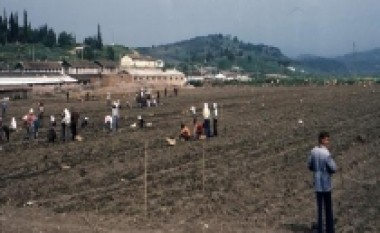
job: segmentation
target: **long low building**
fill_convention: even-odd
[[[76,83],[78,79],[75,79],[69,76],[65,75],[59,75],[55,76],[18,76],[20,77],[14,76],[4,76],[0,77],[0,86],[19,85],[34,85],[55,84],[63,84]]]
[[[129,75],[132,80],[133,83],[139,83],[142,85],[167,86],[176,86],[180,87],[184,85],[185,85],[186,82],[185,75],[181,72],[177,70],[173,69],[161,70],[163,69],[128,69],[123,71],[128,75]]]

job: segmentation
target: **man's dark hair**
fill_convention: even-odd
[[[331,137],[330,136],[329,132],[325,131],[321,131],[319,134],[318,139],[319,142],[323,141],[321,140],[327,137]]]

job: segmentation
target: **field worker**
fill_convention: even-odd
[[[26,121],[28,136],[29,140],[35,139],[36,137],[36,131],[35,126],[36,126],[35,122],[37,118],[36,117],[34,113],[33,107],[32,109],[31,107],[27,116]]]
[[[191,138],[191,133],[188,127],[184,125],[186,124],[182,123],[181,122],[180,138],[181,139],[187,141]]]
[[[120,100],[117,100],[116,102],[115,100],[112,106],[112,131],[115,132],[118,130],[119,126],[119,114],[120,104]]]
[[[10,130],[13,131],[13,132],[17,130],[17,123],[15,117],[12,117],[10,125]]]
[[[8,126],[7,126],[3,124],[3,120],[0,116],[0,141],[5,141],[9,142],[10,131]]]
[[[156,99],[154,97],[152,100],[152,106],[157,107],[158,105],[158,103]]]
[[[4,120],[6,115],[6,114],[8,106],[7,101],[7,99],[5,98],[3,98],[1,103],[2,117]]]
[[[147,98],[146,101],[146,105],[149,109],[151,106],[151,102],[150,98]]]
[[[204,132],[203,125],[201,122],[196,121],[194,129],[195,131],[194,136],[196,140],[199,140],[201,136],[201,134],[202,136]]]
[[[57,137],[56,133],[55,126],[51,125],[47,133],[47,139],[49,143],[54,143]]]
[[[195,106],[191,106],[190,108],[190,112],[192,116],[193,120],[193,125],[195,125],[197,119],[196,118],[196,107]]]
[[[69,136],[69,128],[71,120],[71,115],[68,109],[66,107],[63,112],[62,120],[61,123],[62,129],[61,133],[62,137],[62,141],[67,141]]]
[[[160,102],[160,92],[158,89],[156,93],[157,104],[161,103]]]
[[[24,138],[25,139],[29,139],[29,131],[28,127],[27,122],[28,115],[25,115],[21,118],[23,127],[25,130],[26,134]]]
[[[110,115],[106,115],[104,120],[105,128],[108,132],[111,132],[112,128],[112,117]]]
[[[140,114],[137,118],[139,123],[139,127],[142,128],[144,127],[144,120]]]
[[[38,105],[38,118],[40,125],[40,127],[43,127],[44,109],[44,105],[41,101]]]
[[[209,103],[204,103],[203,111],[202,112],[204,120],[203,128],[204,128],[206,136],[209,137],[211,137],[210,122],[210,110],[208,104]]]
[[[89,122],[89,118],[88,117],[84,117],[81,121],[81,128],[84,128],[88,126]]]
[[[74,108],[71,112],[70,126],[71,132],[71,138],[73,142],[76,139],[77,135],[77,126],[80,116],[78,111],[75,111]]]
[[[50,125],[51,127],[55,127],[56,125],[56,121],[54,115],[51,115],[50,118]]]
[[[324,132],[320,132],[318,139],[319,145],[313,148],[310,153],[308,160],[308,168],[313,172],[314,184],[314,188],[316,193],[317,207],[317,227],[318,233],[323,233],[323,209],[325,210],[326,232],[329,233],[334,233],[333,207],[331,195],[332,186],[331,175],[336,172],[337,167],[327,147],[328,146],[330,137],[328,132],[322,131]]]
[[[213,103],[213,136],[217,136],[218,133],[217,128],[217,118],[218,116],[217,103]]]

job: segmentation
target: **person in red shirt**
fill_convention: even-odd
[[[191,133],[188,127],[184,125],[186,124],[182,123],[181,124],[180,139],[185,139],[183,140],[188,141],[191,137]]]

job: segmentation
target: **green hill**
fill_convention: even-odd
[[[213,66],[224,71],[234,66],[237,66],[248,72],[260,72],[264,73],[273,72],[281,72],[284,66],[288,65],[290,61],[278,48],[261,44],[257,45],[240,41],[237,37],[226,36],[219,34],[204,36],[199,36],[191,39],[169,44],[149,47],[141,47],[136,49],[142,54],[147,55],[164,60],[171,66],[175,66],[185,72],[190,72],[193,68],[203,66]]]

